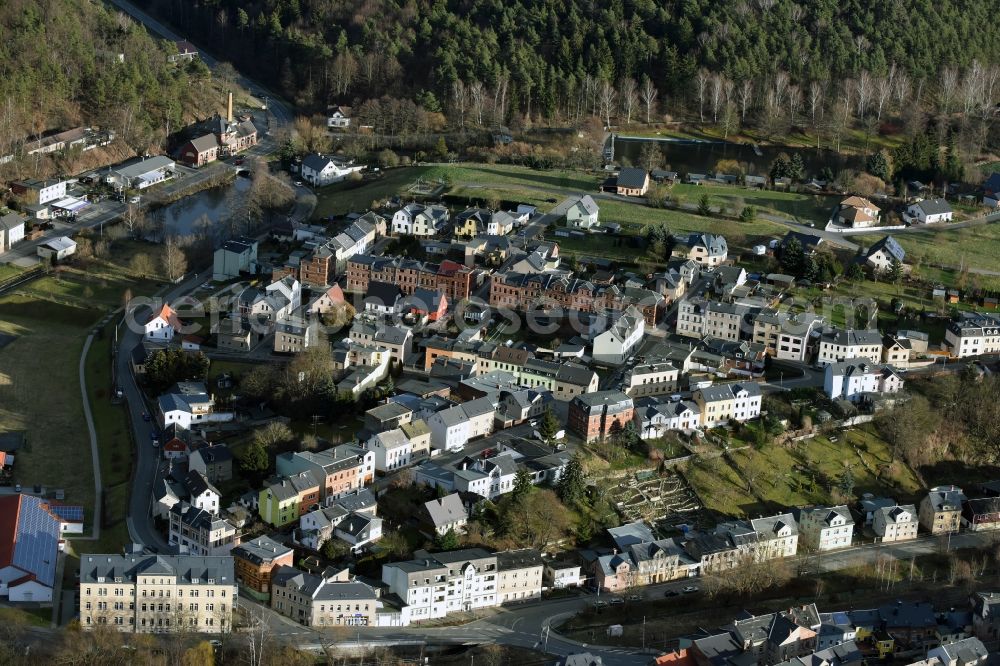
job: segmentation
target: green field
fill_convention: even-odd
[[[430,181],[442,179],[449,184],[449,194],[487,200],[501,192],[500,198],[511,196],[518,200],[540,204],[547,203],[550,208],[555,202],[546,201],[555,193],[594,192],[600,180],[595,176],[572,170],[539,171],[526,167],[499,164],[491,165],[463,164],[450,165],[402,167],[384,171],[381,178],[361,184],[345,182],[318,189],[316,193],[319,200],[313,217],[320,218],[352,212],[362,212],[371,208],[372,203],[398,195],[405,199],[409,187],[419,179]]]
[[[18,275],[25,270],[21,267],[10,264],[0,264],[0,284]]]
[[[14,478],[23,485],[36,484],[65,489],[67,502],[84,505],[90,517],[94,498],[90,445],[83,414],[78,371],[79,358],[85,338],[97,321],[120,304],[123,292],[128,288],[137,293],[147,288],[149,283],[104,277],[71,269],[30,283],[0,298],[0,331],[19,337],[0,351],[0,429],[26,431],[27,448],[16,457]],[[89,356],[90,369],[97,373],[88,388],[94,401],[96,424],[99,429],[99,443],[111,445],[102,453],[107,463],[105,486],[111,480],[126,481],[129,473],[128,461],[115,462],[124,450],[121,423],[106,409],[110,367],[106,339]]]
[[[711,208],[716,209],[720,206],[730,209],[735,215],[745,205],[752,205],[757,207],[759,214],[768,212],[803,223],[815,222],[819,226],[826,223],[836,202],[835,197],[824,195],[815,195],[781,191],[753,189],[736,186],[675,184],[671,189],[671,194],[682,198],[686,204],[696,204],[704,194],[708,194]]]
[[[791,507],[835,502],[834,491],[848,464],[855,480],[855,495],[867,492],[878,494],[890,494],[900,500],[915,496],[919,492],[920,484],[912,471],[902,461],[892,462],[887,445],[867,430],[856,429],[840,434],[838,443],[821,436],[786,446],[766,445],[759,450],[748,448],[733,452],[729,456],[710,460],[701,459],[687,467],[686,477],[707,508],[729,516],[757,515]]]
[[[352,212],[365,212],[371,208],[373,202],[389,198],[400,194],[428,169],[427,167],[404,167],[384,171],[381,178],[359,184],[347,181],[316,189],[317,205],[313,215],[314,219],[343,215]]]
[[[1000,224],[989,223],[956,229],[943,227],[931,230],[898,234],[894,236],[907,252],[906,263],[932,264],[954,268],[962,266],[995,271],[1000,271],[997,259],[1000,254]],[[864,235],[850,238],[860,244],[868,245],[880,239],[881,235]]]

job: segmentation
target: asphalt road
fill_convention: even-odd
[[[158,552],[169,553],[175,552],[156,528],[152,516],[153,491],[154,481],[159,472],[160,448],[152,446],[152,433],[159,430],[152,405],[147,404],[144,395],[136,383],[130,364],[132,350],[142,343],[142,329],[129,322],[144,322],[149,313],[149,307],[141,306],[126,314],[126,322],[120,330],[115,366],[117,382],[124,392],[125,404],[129,414],[136,451],[133,462],[132,475],[132,485],[126,522],[131,540]],[[180,296],[193,290],[203,278],[192,276],[171,289],[162,297],[163,302],[171,302]],[[143,420],[143,414],[149,415],[150,421]]]

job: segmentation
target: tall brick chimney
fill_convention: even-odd
[[[228,92],[227,113],[227,121],[231,123],[233,120],[233,96],[232,92]]]

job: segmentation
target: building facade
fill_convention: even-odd
[[[151,633],[166,633],[189,631],[212,634],[229,632],[232,627],[232,614],[238,598],[233,559],[227,556],[218,557],[95,554],[82,556],[80,566],[79,599],[80,625],[85,629],[106,625],[124,632]]]

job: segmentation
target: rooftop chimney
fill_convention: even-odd
[[[233,120],[233,96],[232,92],[228,92],[227,111],[227,121],[231,123]]]

